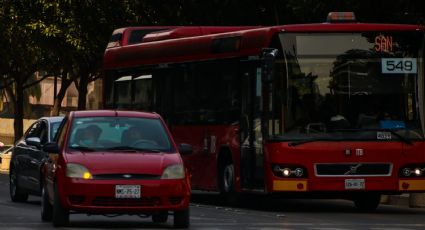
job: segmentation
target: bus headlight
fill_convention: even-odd
[[[421,169],[417,168],[414,170],[414,174],[417,176],[422,176],[422,174],[423,170]]]
[[[407,165],[401,168],[399,175],[401,177],[424,177],[425,171],[425,164],[417,164],[413,165]]]
[[[307,172],[304,167],[297,165],[280,165],[276,164],[272,166],[272,168],[273,174],[278,177],[289,178],[303,178],[307,177]]]

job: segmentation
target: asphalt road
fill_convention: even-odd
[[[223,203],[218,195],[210,193],[195,193],[192,198],[191,211],[191,229],[263,229],[267,230],[278,229],[338,230],[353,229],[364,229],[379,230],[384,229],[394,230],[425,229],[425,209],[415,209],[401,206],[381,205],[375,213],[361,213],[356,210],[352,202],[343,200],[280,199],[272,199],[262,196],[246,196],[240,204],[230,206]],[[0,229],[24,230],[29,229],[53,229],[52,223],[43,223],[40,218],[40,197],[30,196],[28,203],[12,203],[9,198],[8,187],[8,175],[0,175]],[[164,224],[153,224],[150,218],[141,218],[137,216],[121,216],[115,217],[76,215],[71,215],[71,226],[62,229],[172,229],[172,217]]]

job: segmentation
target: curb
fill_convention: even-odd
[[[0,170],[0,174],[9,174],[9,170]]]
[[[398,206],[409,207],[409,201],[410,195],[406,193],[404,193],[400,195],[389,195],[388,198],[388,202],[383,202],[383,204],[394,205]]]

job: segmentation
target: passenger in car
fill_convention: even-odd
[[[131,145],[137,141],[142,139],[142,135],[138,127],[135,127],[133,126],[123,132],[122,137],[122,144],[125,145]]]
[[[96,147],[100,135],[102,131],[97,125],[90,125],[83,129],[83,130],[81,138],[77,137],[79,140],[78,144],[82,146],[89,147]]]

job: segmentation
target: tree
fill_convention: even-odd
[[[33,85],[29,80],[33,78],[35,72],[39,69],[42,62],[44,50],[39,45],[40,39],[44,39],[39,32],[29,29],[29,25],[33,19],[31,16],[39,9],[37,4],[35,4],[31,1],[11,1],[5,0],[0,4],[1,10],[1,43],[0,45],[2,49],[0,61],[2,81],[5,92],[12,103],[15,115],[14,121],[15,141],[23,134],[24,103],[25,99],[24,90]]]
[[[86,105],[87,85],[93,81],[100,77],[100,73],[103,53],[113,29],[122,26],[127,25],[133,21],[135,16],[131,8],[131,3],[124,1],[81,1],[77,2],[73,1],[65,1],[60,7],[66,20],[65,26],[63,31],[65,35],[71,38],[72,49],[70,50],[72,63],[72,67],[71,76],[79,76],[73,79],[79,91],[78,104],[78,109],[85,109]]]

